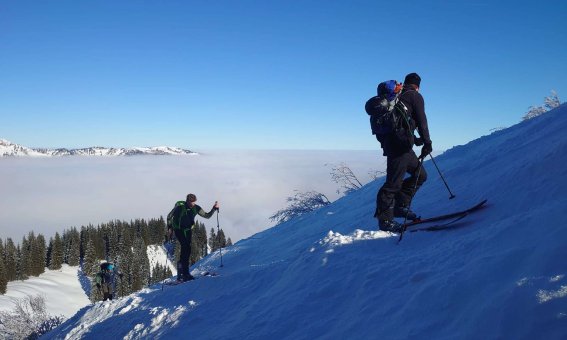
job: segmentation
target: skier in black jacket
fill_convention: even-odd
[[[420,158],[422,159],[432,152],[432,144],[429,133],[423,98],[419,91],[421,79],[417,73],[410,73],[405,77],[403,89],[399,99],[407,108],[408,115],[413,121],[413,127],[417,127],[420,138],[416,139],[416,145],[422,145],[419,159],[412,149],[397,144],[391,139],[382,144],[384,154],[387,158],[387,174],[385,184],[378,190],[376,208],[374,217],[378,218],[380,230],[396,232],[401,232],[402,224],[394,220],[394,217],[406,217],[410,220],[417,219],[416,214],[409,210],[409,203],[419,187],[426,181],[427,175],[423,165],[418,172]],[[410,174],[409,178],[403,179],[406,173]],[[416,177],[419,172],[419,178]]]

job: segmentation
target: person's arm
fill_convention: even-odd
[[[425,113],[424,104],[424,100],[422,95],[416,92],[416,94],[414,97],[414,117],[419,134],[424,144],[432,144],[430,137],[428,126],[427,118]]]
[[[218,200],[208,213],[203,210],[199,205],[197,211],[197,212],[199,216],[203,217],[208,219],[213,216],[214,212],[219,208],[218,204]]]

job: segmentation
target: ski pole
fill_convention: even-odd
[[[217,208],[217,233],[219,240],[219,251],[220,255],[221,263],[220,267],[223,267],[222,250],[222,246],[220,243],[220,231],[219,216],[220,210],[221,209]]]
[[[432,154],[429,154],[429,157],[430,155],[432,161],[436,168],[447,189],[448,190],[450,195],[449,199],[452,199],[456,197],[451,191],[451,190],[448,185],[442,173],[436,163],[434,158],[433,158]]]
[[[423,158],[419,158],[418,169],[416,180],[413,190],[414,196],[412,196],[409,202],[408,206],[408,210],[404,219],[402,230],[400,234],[400,236],[398,240],[398,244],[400,243],[406,230],[407,226],[406,224],[408,215],[411,209],[411,205],[416,192],[418,183],[422,168],[424,159]]]

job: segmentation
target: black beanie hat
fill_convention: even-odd
[[[420,85],[421,80],[420,76],[416,73],[411,73],[405,76],[404,85],[414,84],[415,85],[419,87]]]

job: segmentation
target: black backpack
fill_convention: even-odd
[[[372,132],[377,138],[383,146],[384,143],[395,143],[397,147],[410,150],[413,146],[414,142],[414,138],[413,134],[414,126],[413,120],[409,117],[407,108],[399,98],[401,93],[402,85],[394,80],[389,80],[379,84],[378,89],[378,95],[371,98],[365,103],[365,110],[370,117],[370,123]]]

